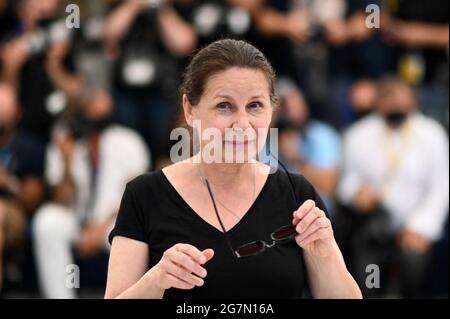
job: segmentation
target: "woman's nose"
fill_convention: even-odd
[[[240,129],[244,130],[250,128],[252,128],[250,121],[246,112],[239,112],[236,116],[233,123],[232,128],[235,129]]]

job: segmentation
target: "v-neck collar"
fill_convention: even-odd
[[[188,203],[181,195],[172,184],[164,173],[161,168],[158,173],[166,186],[167,186],[169,190],[185,207],[189,211],[190,215],[202,224],[211,231],[217,234],[221,234],[223,236],[224,234],[222,230],[217,228],[208,222],[199,215]],[[239,229],[243,224],[247,223],[248,219],[256,212],[256,206],[261,200],[268,188],[271,181],[271,175],[274,174],[269,173],[263,186],[250,207],[243,216],[234,226],[227,230],[226,234],[231,235]]]

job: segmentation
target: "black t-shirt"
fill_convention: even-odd
[[[158,170],[141,176],[128,183],[121,204],[115,226],[109,237],[111,243],[114,236],[122,236],[147,243],[150,249],[150,268],[157,264],[166,250],[178,243],[189,243],[201,250],[212,248],[215,253],[213,258],[204,265],[208,273],[203,287],[196,287],[191,290],[169,289],[163,294],[165,298],[302,298],[307,279],[302,251],[295,241],[276,245],[263,253],[247,259],[237,259],[232,253],[226,241],[223,233],[202,219],[183,199],[168,180],[162,171]],[[325,206],[316,191],[302,175],[292,174],[298,203],[294,203],[287,174],[278,170],[269,176],[260,193],[247,213],[228,233],[234,248],[246,243],[261,239],[270,244],[270,234],[280,227],[292,223],[292,214],[306,199],[313,199],[321,209],[325,211]],[[212,208],[212,203],[204,203]]]

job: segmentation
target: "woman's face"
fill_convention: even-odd
[[[215,160],[223,160],[227,162],[232,158],[233,162],[240,162],[239,154],[244,157],[246,163],[248,159],[253,159],[262,148],[265,142],[272,117],[272,108],[268,81],[264,73],[259,70],[233,67],[225,71],[215,74],[206,82],[205,89],[197,106],[191,106],[186,96],[183,97],[183,104],[188,125],[194,126],[194,120],[200,120],[201,128],[196,128],[202,141],[203,156],[209,154],[214,156]],[[220,147],[222,151],[221,156],[211,149],[212,145]],[[217,132],[213,134],[220,132],[220,136],[213,135],[211,128]]]

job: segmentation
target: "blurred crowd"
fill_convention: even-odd
[[[37,296],[49,298],[75,298],[77,293],[66,285],[66,266],[86,259],[95,264],[95,275],[105,278],[106,262],[93,261],[97,255],[108,254],[107,235],[112,227],[126,182],[137,175],[169,165],[170,131],[181,124],[178,89],[182,72],[195,50],[217,39],[229,37],[247,40],[260,49],[272,63],[278,76],[277,91],[281,102],[275,113],[273,126],[279,129],[279,158],[292,171],[302,173],[317,189],[324,199],[334,225],[335,235],[350,269],[367,297],[448,297],[448,247],[449,167],[448,156],[449,96],[449,2],[445,0],[246,0],[0,0],[0,296],[17,287],[38,291]],[[367,283],[367,265],[376,264],[381,270],[380,288],[371,289]],[[78,18],[66,7],[75,3],[80,13],[80,27],[67,27]]]

